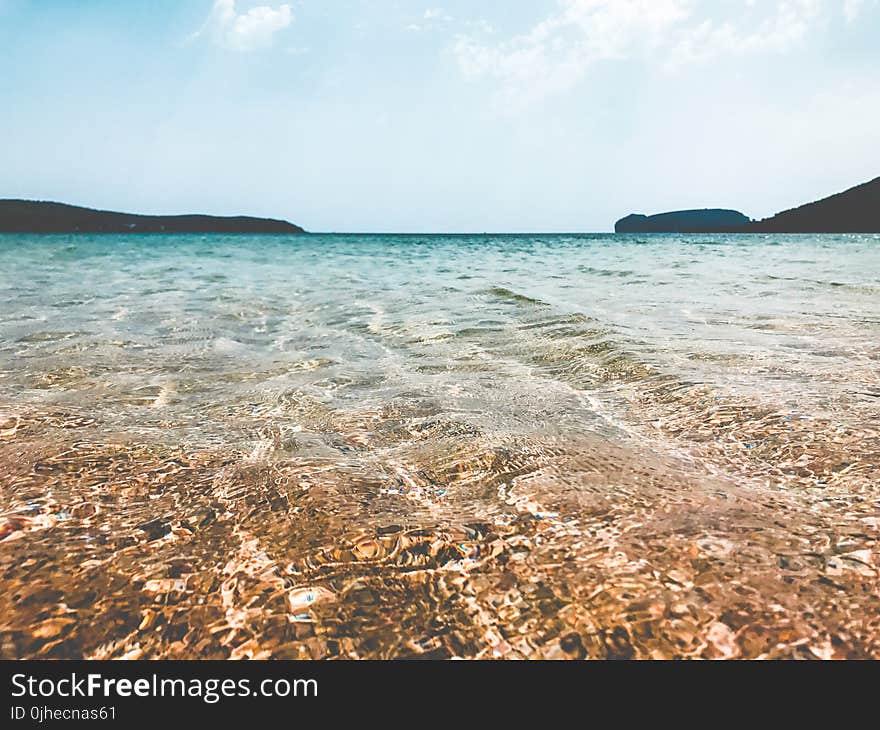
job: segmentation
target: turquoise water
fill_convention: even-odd
[[[0,540],[16,556],[3,570],[6,656],[581,656],[835,656],[880,656],[880,630],[867,607],[880,571],[880,434],[880,236],[554,235],[508,236],[307,235],[303,236],[0,236],[0,479]],[[255,613],[291,622],[282,637],[251,626]],[[18,603],[13,586],[43,586],[51,602]],[[153,630],[159,615],[186,628]],[[200,607],[187,619],[166,607]],[[90,595],[117,595],[93,606]],[[35,611],[47,628],[34,634]],[[493,581],[510,587],[502,601]],[[440,608],[450,626],[435,627]]]
[[[875,394],[880,350],[880,242],[876,236],[400,236],[312,235],[303,237],[153,236],[0,237],[0,284],[6,301],[0,319],[0,392],[7,398],[41,401],[114,400],[156,389],[168,407],[188,408],[226,400],[268,400],[290,388],[307,388],[328,402],[384,401],[401,396],[478,413],[491,408],[496,418],[543,418],[551,427],[568,418],[573,391],[599,388],[639,367],[736,393],[829,409],[874,406],[860,391]],[[39,377],[69,370],[73,381],[64,387],[39,388]],[[243,383],[212,384],[227,373],[253,374]]]

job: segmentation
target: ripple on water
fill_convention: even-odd
[[[876,426],[876,322],[867,307],[880,254],[870,239],[682,237],[313,237],[296,243],[191,237],[120,240],[0,241],[0,278],[11,299],[0,323],[0,341],[14,343],[0,372],[0,656],[17,657],[332,658],[787,658],[880,657],[880,624],[875,605],[880,585],[880,433]]]

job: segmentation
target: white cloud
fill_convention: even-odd
[[[581,79],[589,67],[600,60],[623,57],[638,43],[655,45],[670,28],[688,16],[682,0],[567,0],[559,10],[524,34],[490,46],[469,35],[459,36],[453,47],[461,72],[470,77],[489,75],[501,80],[505,94],[521,103],[536,99],[571,87]]]
[[[800,44],[825,16],[827,0],[772,0],[717,3],[706,0],[559,0],[559,9],[524,33],[500,42],[489,43],[476,34],[464,34],[457,37],[451,49],[465,77],[489,77],[499,82],[501,95],[508,103],[519,106],[574,87],[595,64],[608,60],[641,57],[667,70],[719,56],[766,52],[784,52]],[[863,0],[844,0],[842,7],[847,18],[855,18]]]
[[[874,8],[877,4],[877,0],[843,0],[843,9],[844,15],[848,23],[853,23],[861,16],[868,2]]]
[[[863,0],[844,0],[844,14],[848,22],[852,22],[856,20],[861,11],[863,3]]]
[[[411,31],[428,31],[433,30],[439,26],[451,22],[455,19],[442,8],[436,7],[426,9],[418,23],[411,23],[406,26],[406,30]]]
[[[666,65],[670,67],[694,61],[700,61],[723,55],[733,55],[757,52],[783,52],[795,46],[805,38],[822,15],[822,0],[784,0],[773,4],[773,10],[755,25],[746,28],[727,20],[721,22],[709,20],[702,22],[699,26],[685,29],[677,43],[672,47]],[[748,7],[757,7],[754,3]]]
[[[253,7],[244,12],[237,12],[235,0],[215,0],[207,20],[200,30],[190,37],[194,39],[204,36],[210,37],[215,43],[227,49],[243,51],[270,46],[275,33],[289,26],[294,18],[290,5],[284,3],[276,8],[268,6],[259,6]]]

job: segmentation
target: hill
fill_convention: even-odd
[[[639,233],[644,232],[676,232],[680,233],[699,232],[722,232],[741,227],[749,223],[750,219],[738,211],[723,209],[703,209],[668,212],[649,216],[639,214],[631,214],[617,221],[615,225],[615,232]]]
[[[0,201],[0,232],[41,233],[210,233],[299,234],[305,232],[302,228],[286,221],[245,216],[223,217],[195,214],[164,216],[143,215],[97,210],[53,202],[6,199]]]
[[[764,220],[753,222],[746,229],[755,232],[810,233],[880,232],[880,177],[829,197],[782,212]]]

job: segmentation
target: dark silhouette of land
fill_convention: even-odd
[[[731,210],[715,209],[680,211],[649,216],[632,214],[615,223],[615,232],[734,233],[880,233],[880,176],[871,181],[815,202],[779,213],[769,218],[758,221],[752,221],[742,214]]]
[[[0,201],[0,232],[37,233],[237,233],[260,234],[300,234],[305,232],[302,228],[286,221],[245,216],[223,217],[196,214],[165,216],[140,215],[92,209],[53,202],[8,199]]]
[[[618,221],[615,225],[615,232],[678,232],[682,233],[716,231],[726,231],[749,224],[750,219],[738,211],[722,209],[703,209],[668,212],[649,216],[638,214],[632,214]]]
[[[770,218],[751,223],[746,229],[756,232],[805,233],[845,233],[849,232],[870,233],[880,232],[880,177],[832,196],[779,213]]]

